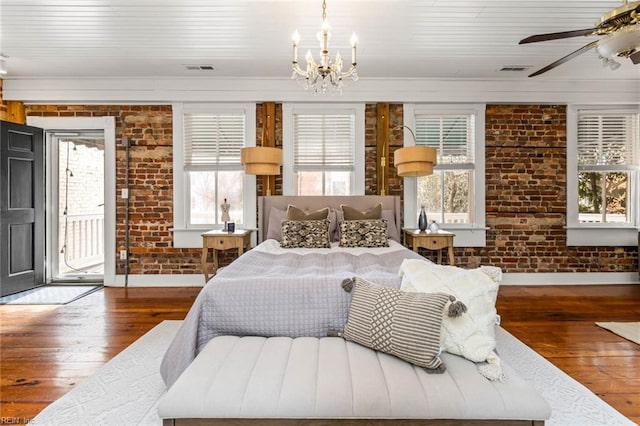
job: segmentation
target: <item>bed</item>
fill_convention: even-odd
[[[312,197],[271,196],[258,198],[258,245],[218,273],[202,290],[162,361],[161,372],[169,390],[160,402],[159,413],[166,425],[189,424],[379,424],[543,424],[550,412],[547,403],[506,365],[507,381],[491,382],[478,374],[474,363],[453,355],[442,354],[447,370],[445,374],[427,374],[425,370],[400,359],[337,337],[345,328],[354,295],[343,285],[355,276],[392,290],[400,287],[399,267],[406,260],[425,260],[390,238],[388,246],[376,248],[340,248],[334,241],[330,248],[284,248],[271,237],[289,204],[308,212],[327,207],[338,212],[343,204],[364,212],[380,204],[388,235],[401,236],[400,199],[392,196]]]

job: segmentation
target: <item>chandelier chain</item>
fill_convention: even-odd
[[[322,18],[323,22],[326,21],[326,0],[323,0],[322,9],[323,9]]]

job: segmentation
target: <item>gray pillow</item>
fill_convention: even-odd
[[[339,227],[340,231],[339,242],[339,247],[388,247],[387,226],[387,220],[382,219],[376,220],[345,220],[340,223]]]
[[[275,208],[271,208],[269,215],[267,234],[266,239],[274,239],[280,241],[282,237],[281,229],[282,227],[282,221],[286,219],[286,211]]]
[[[378,219],[382,219],[382,203],[379,204],[364,212],[354,208],[345,205],[341,205],[341,208],[344,215],[344,220],[355,220]]]
[[[443,373],[446,367],[438,355],[440,350],[440,336],[444,309],[451,297],[444,293],[408,293],[393,288],[379,286],[359,277],[354,279],[353,297],[348,315],[348,320],[344,330],[344,338],[370,348],[396,356],[415,365],[425,368],[427,372]]]
[[[287,211],[287,220],[318,220],[327,219],[329,214],[329,209],[328,207],[314,211],[308,212],[297,207],[293,205],[289,205]]]
[[[325,219],[323,220],[301,220],[297,221],[289,220],[282,221],[282,239],[280,244],[282,248],[330,248],[329,227],[330,220]]]
[[[395,218],[392,210],[382,210],[382,219],[386,219],[388,221],[387,232],[388,238],[400,243],[401,243],[400,235],[398,229],[396,225]]]

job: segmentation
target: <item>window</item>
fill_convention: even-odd
[[[456,230],[456,246],[481,246],[485,245],[484,228],[485,221],[484,214],[484,106],[439,106],[405,105],[405,124],[410,128],[415,130],[416,144],[435,148],[437,152],[437,164],[432,175],[415,178],[405,178],[405,227],[416,227],[417,212],[423,204],[429,221],[434,220],[445,229]],[[405,134],[405,145],[413,145],[413,139],[408,130]]]
[[[578,116],[578,219],[580,223],[618,223],[631,224],[631,189],[632,175],[637,167],[640,142],[638,138],[638,114],[601,114],[585,113]]]
[[[177,247],[201,247],[200,233],[204,229],[221,229],[223,225],[220,206],[226,201],[230,206],[229,215],[238,227],[255,227],[255,176],[245,175],[240,159],[241,147],[255,145],[255,104],[241,105],[175,104],[174,109],[174,141],[178,141],[174,146],[174,187],[177,193],[174,197],[175,242]]]
[[[190,198],[187,219],[187,226],[200,225],[215,225],[222,224],[219,206],[226,199],[231,207],[229,213],[231,220],[239,224],[243,224],[243,167],[240,161],[240,152],[245,140],[245,116],[241,113],[195,113],[184,113],[184,162],[185,180]]]
[[[640,113],[633,109],[581,108],[570,108],[568,112],[568,147],[567,151],[568,177],[568,223],[570,244],[607,245],[632,245],[635,240],[631,231],[626,238],[624,228],[632,229],[638,225],[638,177],[640,166]],[[603,238],[587,231],[599,230],[604,230]],[[572,233],[571,229],[587,230],[586,234]],[[591,243],[579,237],[587,235]],[[613,234],[605,235],[613,230]]]
[[[301,106],[288,104],[283,106],[283,126],[284,138],[283,143],[285,162],[283,174],[285,195],[343,195],[364,194],[364,106],[337,106],[329,105],[315,106],[307,105]]]
[[[468,224],[472,222],[470,206],[470,190],[473,186],[474,170],[473,142],[474,138],[474,115],[448,115],[444,116],[418,115],[415,120],[416,144],[436,148],[438,153],[437,164],[432,175],[417,178],[417,202],[419,206],[425,205],[428,216],[440,223],[461,223]]]

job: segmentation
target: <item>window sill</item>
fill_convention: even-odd
[[[451,232],[455,234],[454,241],[454,247],[486,247],[486,232],[489,228],[483,227],[457,226],[453,224],[441,224],[441,229]]]
[[[576,226],[566,227],[567,243],[568,246],[611,246],[615,247],[630,246],[637,246],[638,242],[638,228],[631,226],[615,226],[595,225],[593,226]]]
[[[201,228],[189,228],[183,229],[173,228],[169,230],[173,233],[173,246],[176,248],[202,248],[203,244],[201,235],[206,232],[213,229],[220,229],[220,225],[216,226]]]

